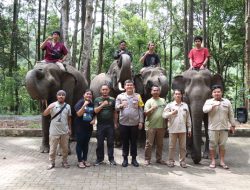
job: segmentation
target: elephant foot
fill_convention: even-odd
[[[40,149],[40,153],[49,153],[49,147],[44,145],[41,145]]]

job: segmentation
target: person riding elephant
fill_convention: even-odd
[[[184,93],[184,101],[189,105],[192,123],[191,151],[191,156],[194,163],[197,164],[200,162],[201,158],[202,131],[202,121],[204,121],[206,140],[204,154],[205,157],[208,157],[208,135],[207,131],[208,121],[207,114],[203,113],[202,109],[205,102],[211,95],[211,87],[216,84],[221,85],[223,82],[222,77],[218,74],[213,74],[207,69],[203,70],[190,70],[184,71],[182,75],[175,76],[172,83],[172,89],[181,89]]]
[[[67,64],[67,72],[62,71],[56,64],[49,64],[37,63],[33,69],[27,72],[25,79],[25,85],[28,92],[32,99],[40,100],[41,104],[41,111],[43,111],[48,105],[56,100],[56,94],[58,90],[63,89],[67,94],[66,101],[72,108],[81,97],[84,91],[86,90],[88,85],[86,80],[81,73],[71,66],[72,65]],[[42,130],[43,136],[42,143],[40,151],[43,152],[49,152],[49,132],[50,116],[42,116]],[[72,110],[73,118],[75,115],[74,109]],[[74,117],[72,120],[74,121]]]
[[[90,84],[90,88],[93,92],[94,99],[95,98],[101,96],[100,91],[101,85],[106,84],[110,86],[110,96],[115,97],[124,90],[122,87],[123,83],[128,79],[132,79],[131,59],[131,57],[127,54],[121,54],[120,57],[119,61],[116,60],[111,64],[109,69],[107,73],[102,73],[94,77]]]
[[[160,87],[161,91],[160,97],[164,98],[165,99],[169,89],[168,82],[165,69],[164,69],[160,67],[146,67],[141,74],[139,74],[134,77],[135,87],[137,93],[141,94],[143,101],[146,102],[150,97],[151,99],[151,87],[154,85],[156,85]]]

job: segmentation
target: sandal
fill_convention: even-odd
[[[211,163],[209,166],[209,167],[214,169],[215,167],[216,169],[216,165]]]
[[[77,166],[80,168],[82,168],[82,169],[86,167],[84,163],[83,162],[79,162]]]
[[[168,167],[174,167],[174,165],[175,167],[174,162],[170,162],[166,165],[168,165]]]
[[[90,167],[92,165],[86,161],[83,162],[83,163],[85,167]]]
[[[222,168],[227,170],[228,169],[230,168],[225,164],[221,164],[218,166],[222,167]]]
[[[47,170],[50,170],[55,167],[55,164],[53,163],[51,164],[49,164],[47,168]]]
[[[67,168],[69,168],[70,167],[68,163],[66,162],[62,162],[62,167]]]
[[[187,168],[187,166],[185,162],[181,162],[180,165],[182,168]]]

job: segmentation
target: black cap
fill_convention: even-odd
[[[214,85],[211,87],[212,91],[216,89],[220,89],[223,90],[222,86],[217,84],[215,85]]]
[[[59,37],[60,35],[60,31],[54,31],[53,30],[52,35],[54,34],[58,34]]]

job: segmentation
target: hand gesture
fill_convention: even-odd
[[[220,101],[216,101],[213,103],[213,107],[219,106],[221,102]]]
[[[48,40],[52,40],[54,38],[52,36],[48,36],[47,38]]]
[[[56,102],[51,103],[48,107],[50,109],[54,108],[56,104]]]
[[[103,100],[102,106],[105,106],[109,104],[109,103],[106,99],[104,102]]]
[[[191,131],[188,131],[188,137],[191,137],[192,134]]]
[[[88,105],[90,102],[89,100],[85,100],[83,107],[84,105],[84,107]]]
[[[173,110],[172,113],[172,115],[177,115],[178,114],[178,110]]]

